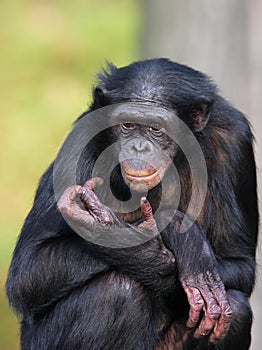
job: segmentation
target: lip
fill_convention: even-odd
[[[125,174],[127,179],[130,180],[139,180],[137,181],[149,180],[155,177],[156,176],[161,174],[161,168],[155,172],[154,173],[147,176],[142,176],[129,174],[127,173]]]

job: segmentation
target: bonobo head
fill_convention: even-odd
[[[212,104],[216,96],[216,88],[205,75],[188,67],[170,61],[166,59],[153,59],[134,63],[126,67],[118,69],[112,65],[108,65],[108,71],[99,75],[100,83],[94,90],[94,101],[91,110],[114,104],[122,104],[120,108],[114,114],[111,121],[115,125],[114,132],[117,138],[119,147],[119,158],[122,175],[126,184],[134,190],[141,192],[148,191],[159,184],[178,153],[177,137],[183,137],[178,120],[186,124],[194,134],[202,131],[208,122]]]

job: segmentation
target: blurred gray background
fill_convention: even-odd
[[[220,88],[221,94],[232,102],[235,106],[246,114],[252,125],[256,140],[255,147],[258,174],[259,197],[261,201],[262,187],[262,120],[261,116],[262,106],[262,0],[221,0],[217,1],[203,0],[166,0],[162,1],[154,0],[144,0],[144,8],[145,24],[142,45],[143,57],[158,57],[163,56],[170,57],[176,61],[182,62],[208,74],[215,80]],[[262,349],[262,262],[261,237],[260,237],[258,255],[257,284],[252,299],[252,303],[254,314],[253,339],[251,349],[256,350]]]

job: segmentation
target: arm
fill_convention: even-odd
[[[89,251],[89,248],[82,239],[71,230],[65,222],[58,211],[53,191],[53,181],[52,177],[53,171],[52,164],[41,179],[31,211],[26,219],[17,243],[13,256],[7,280],[6,287],[8,297],[11,305],[15,308],[18,313],[26,315],[38,312],[57,302],[61,298],[69,293],[71,289],[75,288],[87,282],[99,274],[106,273],[110,268],[106,263],[92,256]]]
[[[161,240],[157,238],[135,249],[110,249],[103,253],[104,259],[101,259],[99,247],[89,244],[81,237],[76,234],[66,223],[58,211],[52,188],[52,167],[50,167],[42,178],[37,192],[33,207],[26,220],[19,238],[12,260],[6,285],[7,293],[10,303],[18,313],[26,315],[37,314],[43,312],[73,290],[115,267],[119,270],[121,265],[123,272],[131,270],[130,275],[139,275],[144,284],[150,286],[158,286],[159,290],[171,290],[174,283],[171,279],[164,278],[164,275],[170,275],[174,269],[173,255],[164,248]],[[148,224],[148,230],[152,223],[145,211],[145,228]],[[112,260],[109,256],[112,252],[117,253]],[[167,281],[165,287],[160,286],[163,280]],[[136,249],[136,255],[133,254]],[[141,275],[138,273],[142,270]]]
[[[209,181],[208,186],[208,197],[206,203],[205,214],[202,223],[203,229],[211,244],[217,259],[219,272],[226,288],[238,290],[250,296],[254,286],[255,278],[255,259],[258,231],[258,212],[256,170],[253,148],[253,137],[247,120],[240,112],[222,101],[223,106],[217,106],[222,111],[225,106],[224,124],[220,124],[219,119],[213,119],[209,134],[205,141],[204,150],[207,163]]]
[[[83,240],[79,237],[71,232],[61,220],[59,213],[55,213],[53,219],[57,220],[54,226],[59,226],[62,232],[54,232],[47,230],[45,223],[37,222],[33,224],[36,219],[34,207],[28,217],[23,228],[14,253],[6,285],[7,293],[10,302],[17,312],[23,314],[24,316],[33,314],[35,316],[40,313],[42,313],[68,294],[74,289],[87,283],[93,278],[108,271],[109,267],[106,263],[93,257],[88,253],[88,247],[83,244]]]
[[[177,211],[172,221],[162,233],[163,240],[168,249],[173,253],[176,258],[178,277],[187,296],[190,306],[189,317],[187,323],[188,328],[194,329],[194,337],[197,338],[210,334],[209,339],[210,342],[215,342],[223,338],[226,334],[229,328],[232,315],[232,311],[228,300],[223,282],[220,276],[218,263],[214,254],[213,250],[201,229],[197,224],[192,222],[189,228],[186,232],[180,232],[180,227],[185,215]],[[162,212],[159,219],[161,221]],[[200,316],[203,312],[204,316]]]

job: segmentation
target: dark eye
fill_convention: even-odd
[[[163,125],[157,124],[150,126],[150,131],[153,135],[157,136],[161,136],[163,134],[164,130],[165,129],[161,126]]]
[[[123,123],[121,126],[122,130],[125,131],[133,130],[134,129],[136,125],[135,124],[131,122],[126,122],[128,123]]]

